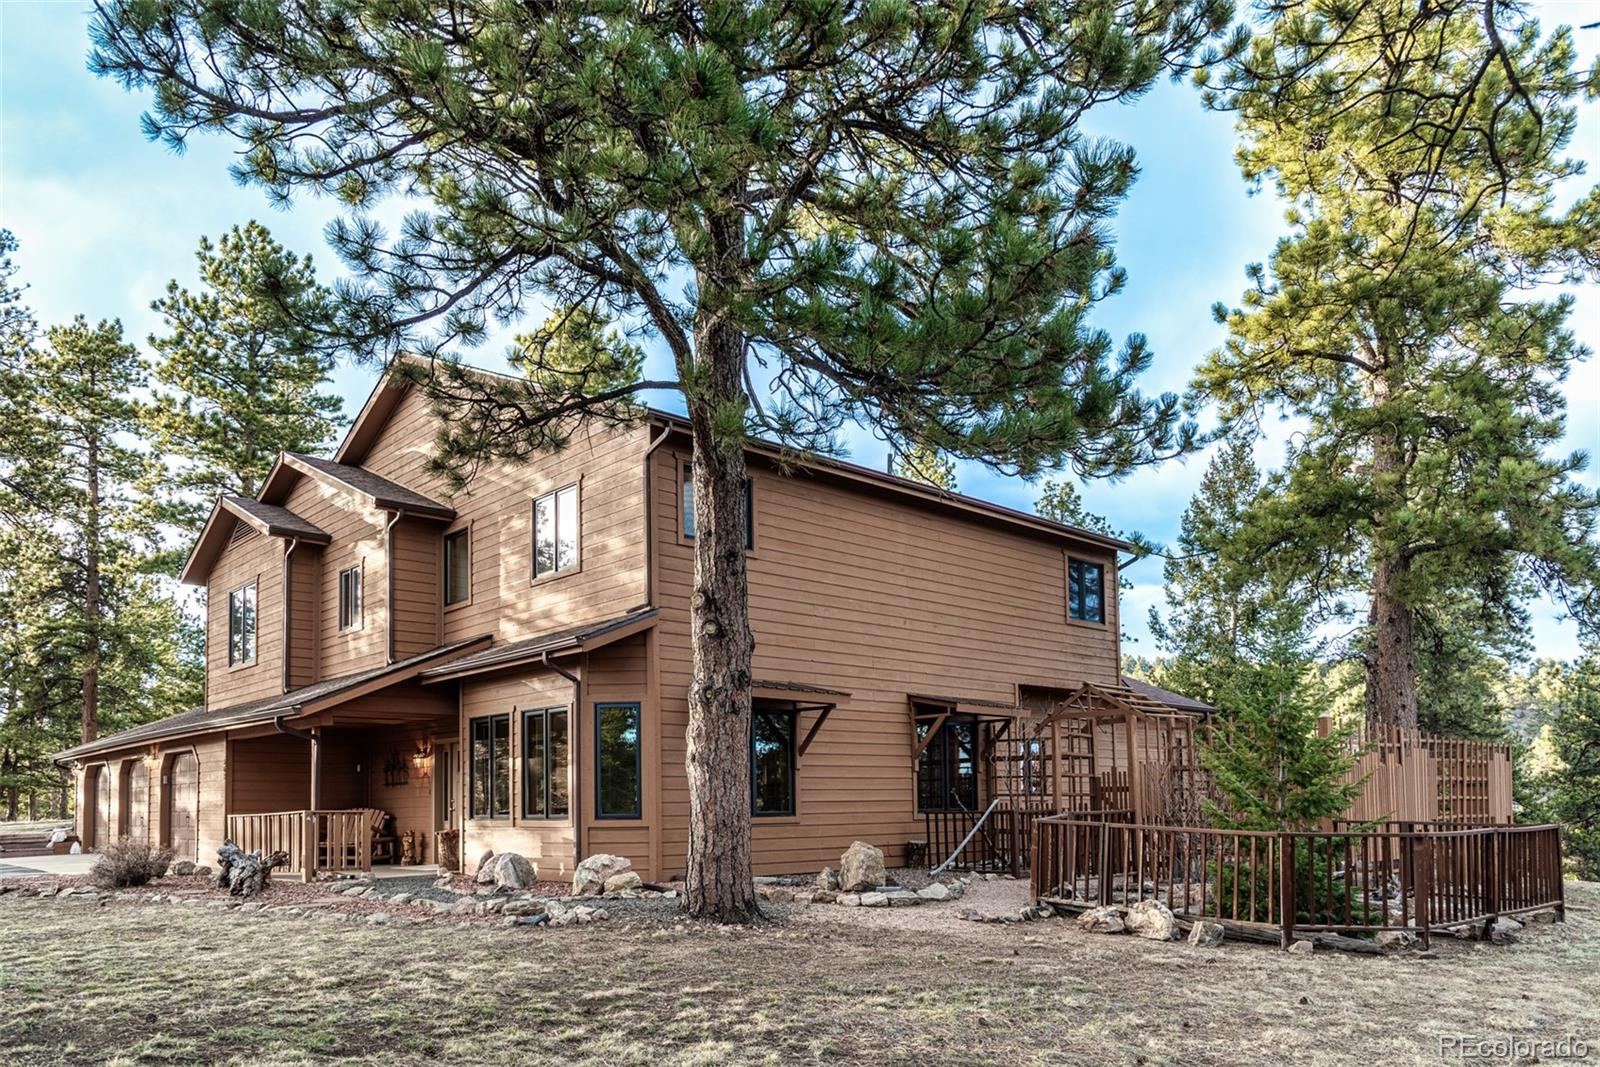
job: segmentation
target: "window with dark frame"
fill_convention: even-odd
[[[444,602],[447,606],[465,602],[471,595],[470,546],[470,528],[464,528],[446,534],[444,540]]]
[[[1076,559],[1068,559],[1068,597],[1069,619],[1099,623],[1104,623],[1104,565]]]
[[[471,719],[469,729],[470,744],[469,775],[469,814],[472,819],[505,819],[510,817],[510,717],[508,713]]]
[[[523,815],[529,818],[563,818],[569,814],[568,761],[568,710],[565,706],[523,712]]]
[[[681,509],[682,517],[682,536],[687,539],[694,539],[696,519],[695,520],[693,482],[693,463],[685,463],[683,470],[683,479]],[[751,479],[746,477],[744,481],[744,503],[745,547],[748,551],[754,548],[753,493]]]
[[[537,498],[534,503],[534,539],[533,554],[535,578],[575,569],[580,563],[580,526],[578,485],[574,483]]]
[[[752,815],[757,817],[790,816],[796,813],[796,790],[795,713],[791,710],[758,709],[752,710],[751,731],[751,753]]]
[[[945,720],[935,737],[924,747],[918,762],[918,785],[917,806],[919,811],[975,811],[978,804],[977,725],[973,719],[951,717]],[[932,722],[918,723],[918,741],[925,739]]]
[[[338,624],[341,631],[361,628],[362,622],[362,568],[358,565],[340,571],[338,575]]]
[[[596,814],[598,818],[638,818],[642,816],[641,787],[640,705],[636,703],[596,704]]]
[[[228,660],[230,667],[252,662],[256,656],[256,619],[257,587],[253,581],[231,592],[228,597]]]

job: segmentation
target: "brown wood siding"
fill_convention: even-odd
[[[387,655],[386,628],[385,513],[365,505],[355,494],[307,476],[295,484],[283,503],[290,510],[330,534],[331,542],[320,549],[317,622],[318,678],[333,678],[385,664]],[[338,574],[341,570],[359,565],[362,569],[362,621],[358,629],[339,630]],[[297,628],[305,623],[303,616],[296,621]]]
[[[424,396],[415,388],[405,396],[361,463],[367,469],[454,507],[459,515],[450,529],[471,525],[471,599],[442,611],[443,643],[490,632],[499,641],[509,641],[609,618],[644,603],[643,456],[649,435],[645,426],[619,431],[601,428],[576,434],[566,449],[519,464],[486,463],[467,490],[451,496],[447,482],[425,470],[439,425]],[[532,501],[542,494],[575,483],[580,485],[580,565],[577,570],[534,581],[532,574]],[[443,525],[432,529],[433,569],[425,582],[419,573],[405,584],[418,597],[417,620],[440,601],[439,557]]]
[[[226,545],[208,578],[206,639],[207,705],[222,708],[282,692],[283,657],[282,596],[283,541],[251,532],[249,536]],[[230,666],[228,660],[229,593],[253,581],[256,585],[257,624],[255,660],[247,664]]]
[[[441,523],[405,518],[396,523],[393,530],[394,604],[395,658],[404,659],[440,645],[442,596],[441,573]]]
[[[290,688],[298,688],[318,681],[320,638],[319,601],[322,584],[322,568],[323,550],[320,546],[299,544],[289,556],[291,591],[291,623],[289,629],[290,661]]]
[[[522,815],[523,792],[521,755],[523,739],[520,711],[562,706],[572,708],[573,683],[551,670],[532,669],[481,679],[468,679],[461,681],[459,805],[464,817],[464,852],[466,869],[472,870],[485,851],[517,851],[538,865],[541,878],[558,879],[571,877],[575,859],[575,834],[573,817],[528,819]],[[495,714],[510,714],[512,766],[510,818],[493,820],[471,818],[469,795],[471,745],[470,722],[477,717]],[[570,796],[580,799],[591,778],[581,771],[569,775]],[[573,767],[581,767],[589,750],[580,739]]]
[[[1019,685],[1066,687],[1083,680],[1115,684],[1120,660],[1114,555],[1108,550],[1037,537],[802,473],[786,477],[765,466],[752,469],[756,533],[749,563],[756,678],[812,682],[852,693],[828,718],[797,770],[797,816],[753,821],[755,869],[768,873],[815,870],[832,862],[856,838],[885,847],[893,863],[902,860],[904,843],[924,836],[916,809],[908,694],[920,692],[1014,702]],[[683,761],[691,662],[687,611],[693,572],[692,547],[680,534],[681,453],[663,448],[654,462],[654,490],[661,704],[662,877],[681,872],[687,845],[688,797]],[[1107,619],[1102,626],[1067,619],[1066,572],[1068,555],[1106,564]],[[802,736],[816,713],[806,713],[798,729]]]
[[[609,853],[628,857],[643,878],[653,880],[661,875],[653,866],[652,837],[660,827],[659,803],[661,768],[659,755],[660,717],[649,697],[647,639],[642,635],[588,653],[584,668],[585,690],[580,739],[580,799],[584,816],[584,854]],[[640,705],[641,815],[638,819],[598,818],[596,812],[596,706],[607,703],[636,703]]]

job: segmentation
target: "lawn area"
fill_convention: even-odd
[[[1571,884],[1566,925],[1530,925],[1515,946],[1439,940],[1435,956],[1381,958],[1322,951],[1305,958],[1242,943],[1212,950],[1083,933],[1066,919],[1003,927],[957,921],[954,904],[915,909],[916,923],[889,928],[892,911],[814,907],[768,927],[734,932],[609,923],[555,930],[432,922],[407,927],[119,901],[102,905],[0,896],[0,1063],[416,1063],[711,1064],[735,1063],[920,1064],[1299,1064],[1440,1062],[1437,1039],[1446,1034],[1554,1038],[1569,1034],[1600,1046],[1600,884]]]

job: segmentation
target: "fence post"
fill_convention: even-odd
[[[1099,872],[1099,896],[1101,905],[1109,904],[1111,900],[1111,879],[1109,869],[1109,823],[1102,821],[1100,827],[1100,835],[1098,864]]]
[[[1487,916],[1483,930],[1483,936],[1486,940],[1492,934],[1500,905],[1499,881],[1501,865],[1498,861],[1498,844],[1500,831],[1492,828],[1484,832],[1485,854],[1483,862],[1484,896],[1485,911]]]
[[[1286,949],[1293,943],[1296,913],[1294,866],[1294,837],[1287,833],[1279,833],[1278,847],[1280,874],[1280,947]]]
[[[303,814],[301,853],[301,868],[302,882],[312,882],[316,874],[318,837],[317,817],[315,812],[309,811]]]
[[[1413,853],[1420,851],[1421,861],[1415,863],[1415,912],[1421,943],[1425,950],[1430,946],[1431,901],[1433,881],[1432,838],[1426,835],[1413,835]]]

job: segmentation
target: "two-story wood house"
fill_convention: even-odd
[[[622,853],[649,879],[682,872],[689,810],[684,763],[693,527],[687,423],[660,412],[625,430],[598,428],[524,465],[488,465],[458,494],[426,469],[438,418],[420,390],[395,377],[378,385],[332,458],[283,455],[256,499],[219,499],[181,577],[207,588],[207,704],[61,753],[77,772],[80,834],[91,846],[130,836],[206,859],[229,834],[271,844],[274,819],[306,827],[319,865],[340,866],[346,830],[304,812],[379,811],[390,817],[396,837],[412,832],[423,863],[454,846],[469,867],[485,849],[522,852],[548,877],[565,877],[583,855]],[[985,742],[1082,681],[1118,684],[1117,540],[828,458],[779,469],[778,450],[753,442],[749,447],[748,566],[755,654],[751,798],[756,871],[803,872],[831,863],[856,838],[880,844],[895,861],[922,832],[922,810],[982,808],[986,797]]]

